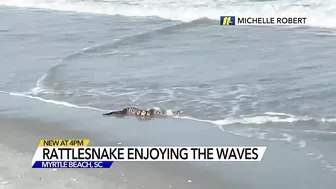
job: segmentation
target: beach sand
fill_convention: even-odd
[[[228,186],[228,183],[224,183],[219,177],[204,170],[193,171],[191,167],[186,166],[181,163],[168,163],[127,162],[115,162],[110,169],[31,169],[31,159],[34,152],[40,139],[47,138],[90,138],[93,144],[99,144],[93,135],[90,136],[84,132],[64,130],[58,126],[59,123],[46,123],[41,121],[28,119],[16,119],[1,117],[0,122],[1,133],[0,138],[0,188],[12,189],[31,188],[75,188],[116,188],[120,189],[129,188],[179,188],[183,189],[194,188],[233,188]],[[116,143],[104,143],[104,145],[116,145]]]

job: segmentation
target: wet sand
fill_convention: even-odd
[[[77,131],[66,131],[57,126],[59,123],[46,123],[38,120],[5,118],[3,116],[0,120],[0,129],[7,132],[0,132],[0,185],[6,188],[53,188],[124,188],[179,188],[183,189],[194,188],[233,188],[226,183],[211,172],[196,170],[182,163],[136,162],[115,162],[110,169],[33,169],[31,167],[31,159],[34,152],[40,139],[47,138],[91,138],[91,144],[118,145],[117,142],[106,142],[99,141],[98,136],[90,135],[86,133]]]

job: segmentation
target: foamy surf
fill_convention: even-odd
[[[35,96],[28,94],[31,92],[25,93],[9,92],[8,94],[12,96],[15,96],[28,98],[38,100],[47,103],[63,106],[71,108],[84,109],[106,112],[107,111],[117,111],[115,110],[109,110],[97,108],[92,107],[88,106],[81,106],[73,104],[68,102],[45,99],[41,97]],[[173,116],[175,115],[173,110],[169,109],[165,111],[168,116]],[[154,107],[154,109],[161,110],[159,107]],[[8,93],[7,92],[1,91],[0,92],[4,93]]]
[[[273,112],[266,112],[262,115],[254,116],[246,117],[248,116],[232,117],[228,117],[224,119],[218,120],[210,120],[200,119],[188,116],[182,115],[174,116],[173,111],[169,109],[167,111],[167,115],[177,119],[183,119],[207,123],[214,125],[219,129],[224,132],[232,134],[238,136],[250,138],[255,138],[263,140],[272,140],[277,141],[292,142],[295,137],[296,136],[288,133],[301,131],[302,132],[320,134],[335,134],[329,131],[305,130],[282,129],[273,130],[269,128],[265,130],[257,128],[249,127],[248,128],[244,127],[226,128],[226,126],[235,124],[248,125],[258,125],[270,123],[291,123],[301,121],[318,121],[322,122],[322,119],[311,118],[306,116],[304,117],[297,116],[285,113]],[[24,93],[10,92],[9,95],[21,97],[28,98],[41,101],[47,103],[71,108],[84,109],[103,112],[113,111],[115,110],[106,110],[89,106],[82,106],[73,104],[68,102],[45,99],[28,93]],[[307,145],[302,141],[298,141],[297,144],[302,148]],[[157,107],[152,107],[158,110],[161,110],[161,108]],[[323,122],[327,121],[323,118]]]
[[[243,116],[238,117],[240,118],[232,117],[228,117],[224,119],[218,120],[212,120],[200,119],[184,115],[174,115],[173,110],[167,109],[167,115],[177,119],[183,119],[196,121],[200,122],[209,123],[222,127],[222,126],[236,124],[249,125],[253,124],[258,125],[269,123],[292,123],[300,121],[315,121],[325,123],[336,123],[336,118],[314,118],[306,116],[297,116],[289,114],[283,113],[269,112],[265,112],[264,115],[250,116],[251,117]],[[86,109],[98,111],[116,111],[114,110],[109,110],[97,108],[89,106],[81,106],[77,105],[67,102],[48,99],[44,99],[44,98],[32,95],[30,91],[26,93],[10,92],[0,91],[2,93],[7,93],[12,96],[16,96],[28,98],[38,100],[44,102],[67,107],[71,108]],[[161,108],[157,107],[152,107],[158,110],[161,110]],[[321,133],[325,131],[323,131],[315,131]],[[308,133],[312,130],[307,130]],[[185,112],[182,113],[185,114]],[[326,132],[329,133],[331,132]]]
[[[263,114],[274,116],[274,115],[285,116],[294,117],[294,115],[284,113],[272,112],[266,112]]]
[[[85,109],[93,110],[98,111],[105,111],[107,110],[98,109],[100,108],[95,108],[87,106],[80,106],[66,102],[59,101],[53,100],[49,100],[39,97],[26,94],[20,93],[10,92],[9,95],[14,96],[24,97],[33,99],[48,103],[55,104],[55,105],[59,105],[72,108]]]
[[[307,25],[311,26],[320,27],[335,28],[336,24],[334,21],[336,17],[336,13],[335,0],[315,2],[309,0],[297,1],[261,1],[263,2],[253,1],[227,0],[223,1],[207,0],[199,1],[183,0],[185,1],[169,0],[158,1],[146,0],[131,1],[127,0],[111,1],[113,0],[101,1],[77,0],[71,1],[49,0],[1,0],[0,5],[47,9],[63,11],[70,11],[86,13],[113,15],[136,16],[157,16],[165,19],[178,20],[188,22],[202,18],[206,18],[214,20],[218,20],[222,14],[249,17],[272,17],[279,16],[294,17],[296,16],[307,17]]]
[[[269,114],[265,113],[267,115],[252,116],[250,117],[240,116],[240,118],[230,117],[220,120],[204,120],[191,117],[187,116],[180,116],[176,118],[186,119],[203,122],[211,123],[220,126],[235,124],[245,124],[243,125],[250,124],[255,124],[257,125],[269,123],[291,123],[299,121],[307,121],[316,120],[313,118],[307,117],[303,117],[282,113],[276,113],[272,114],[275,116],[269,116]],[[283,117],[284,115],[289,116],[287,117]]]
[[[254,138],[262,140],[275,141],[279,141],[293,144],[297,146],[302,149],[306,147],[306,141],[298,138],[290,132],[295,131],[293,130],[274,129],[270,128],[264,129],[266,128],[236,127],[233,129],[226,128],[225,125],[233,124],[237,123],[244,124],[260,124],[270,122],[291,122],[294,120],[300,120],[300,118],[290,114],[283,113],[269,112],[264,112],[265,116],[260,116],[250,117],[250,119],[237,119],[227,118],[227,120],[204,120],[186,116],[171,116],[179,119],[186,119],[195,121],[208,123],[216,125],[221,131],[237,136],[248,138]],[[96,111],[110,111],[88,106],[81,106],[66,102],[46,99],[24,93],[8,92],[0,91],[1,93],[5,93],[14,96],[27,98],[41,101],[43,102],[71,108],[86,109]],[[311,160],[318,160],[322,163],[324,168],[333,171],[335,168],[335,166],[331,165],[325,160],[323,158],[324,156],[320,154],[320,155]],[[310,130],[304,130],[301,132],[311,132],[320,134],[323,131]],[[274,119],[269,119],[271,113],[274,116],[281,116]],[[322,134],[336,134],[325,131],[324,130]],[[289,121],[288,118],[280,118],[284,116],[291,118]],[[156,109],[161,109],[158,107],[153,107]],[[172,110],[167,110],[168,112]]]
[[[45,88],[43,84],[43,82],[48,75],[49,74],[44,74],[42,77],[37,80],[36,85],[34,88],[32,88],[30,92],[35,95],[41,94],[42,93],[51,94],[54,92],[51,92],[46,89]]]

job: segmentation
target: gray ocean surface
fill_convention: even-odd
[[[260,164],[260,174],[258,165],[228,164],[209,166],[227,179],[239,183],[240,175],[244,175],[244,183],[251,188],[283,188],[280,183],[289,188],[334,188],[336,173],[336,86],[336,54],[335,19],[323,22],[315,22],[314,12],[324,10],[321,6],[334,7],[335,3],[325,5],[321,3],[316,9],[306,12],[302,9],[302,15],[312,15],[312,22],[303,27],[220,26],[215,18],[219,18],[222,4],[208,3],[208,12],[193,13],[199,5],[190,2],[194,9],[179,9],[169,14],[164,2],[151,3],[147,1],[135,3],[135,7],[141,3],[149,3],[143,8],[150,7],[154,10],[148,13],[139,7],[128,10],[132,2],[125,3],[112,10],[113,1],[68,1],[63,4],[58,1],[14,1],[0,2],[0,91],[1,113],[8,116],[35,117],[44,120],[60,120],[74,124],[73,128],[101,134],[104,139],[109,139],[111,133],[124,140],[135,141],[140,145],[227,145],[226,135],[237,137],[230,145],[246,145],[255,144],[268,146],[265,156],[267,164]],[[102,118],[101,114],[111,110],[121,109],[127,106],[135,106],[146,108],[157,107],[170,110],[184,110],[183,115],[149,123],[111,118]],[[252,9],[265,2],[243,2]],[[298,7],[315,6],[304,1]],[[326,10],[321,15],[334,14],[332,10]],[[272,175],[279,167],[286,168],[276,174]],[[286,8],[280,15],[293,10]],[[285,4],[279,9],[293,5]],[[228,168],[232,174],[225,172]],[[108,127],[113,122],[114,126]]]

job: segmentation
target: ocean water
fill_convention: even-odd
[[[271,142],[288,145],[292,148],[298,149],[310,161],[318,163],[318,170],[311,168],[318,174],[336,175],[336,109],[334,103],[336,99],[336,67],[334,63],[336,58],[336,1],[263,1],[231,0],[217,1],[213,0],[199,1],[152,1],[72,0],[68,1],[50,0],[2,0],[0,4],[0,87],[2,102],[2,110],[7,112],[26,111],[25,115],[37,115],[43,119],[53,118],[54,109],[46,108],[41,103],[51,106],[67,108],[68,114],[61,115],[62,119],[74,120],[78,115],[70,113],[76,109],[89,112],[93,122],[101,122],[101,114],[106,111],[121,109],[126,106],[137,106],[145,108],[156,107],[171,110],[184,110],[183,115],[170,118],[182,126],[189,120],[188,124],[202,124],[206,127],[215,127],[216,135],[209,134],[201,137],[220,141],[221,133],[237,136],[245,140],[250,139],[267,144]],[[217,23],[220,15],[253,16],[307,16],[307,26],[298,27],[244,26],[223,27]],[[174,133],[184,132],[189,134],[183,141],[196,141],[197,137],[192,138],[193,129],[187,130],[174,127]],[[168,131],[158,128],[151,132],[154,137],[155,132],[163,134]],[[135,136],[140,141],[147,136],[144,132]],[[31,100],[32,104],[17,100],[23,98]],[[156,135],[156,140],[160,141],[160,135]],[[298,176],[297,180],[306,178]]]

